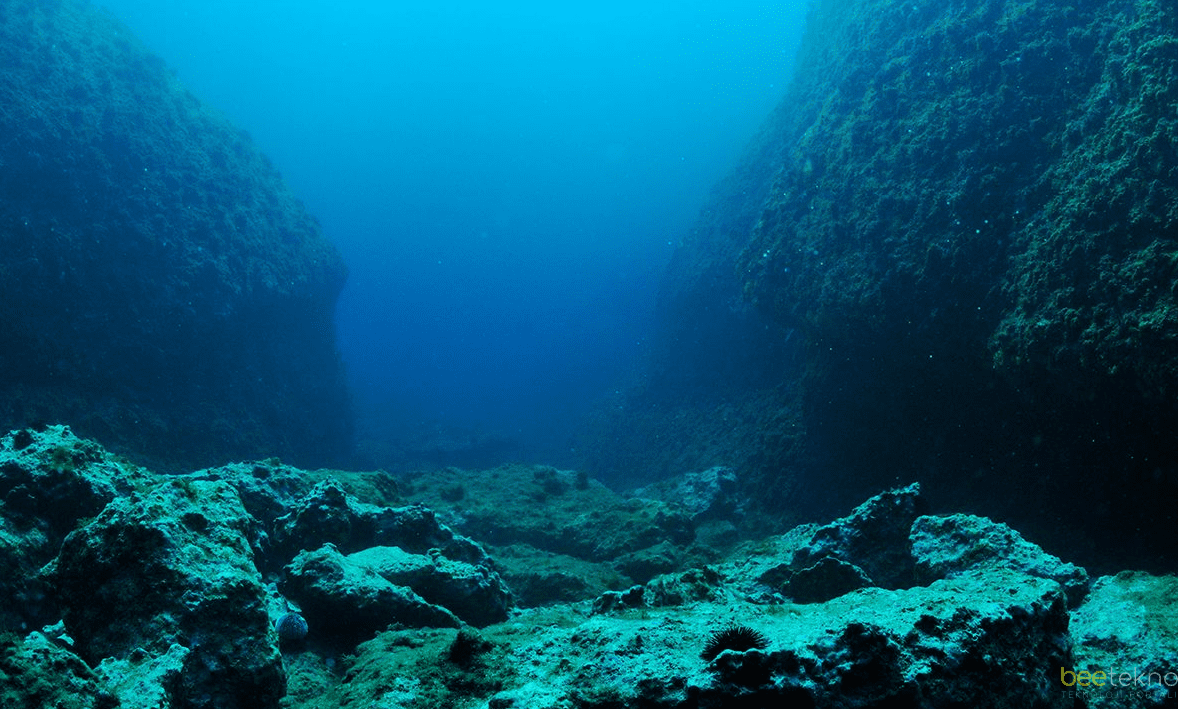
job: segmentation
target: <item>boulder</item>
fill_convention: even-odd
[[[169,706],[171,696],[183,696],[178,690],[183,686],[182,678],[192,650],[178,643],[173,643],[163,655],[155,655],[144,652],[134,652],[125,658],[106,658],[95,669],[95,674],[102,679],[106,686],[119,700],[119,709],[156,709]]]
[[[1064,588],[1070,606],[1077,606],[1088,592],[1089,578],[1085,569],[1063,561],[1024,539],[1020,533],[1004,524],[973,515],[957,514],[946,516],[922,516],[912,525],[911,542],[917,578],[922,583],[953,577],[980,569],[1012,569],[1034,577],[1055,580]]]
[[[436,548],[425,554],[410,553],[399,547],[377,546],[349,555],[347,560],[370,569],[389,582],[409,588],[428,602],[445,608],[466,623],[479,627],[506,620],[512,605],[512,595],[496,571],[488,565],[476,565],[463,561],[446,558]]]
[[[411,628],[430,627],[460,627],[461,621],[446,608],[428,602],[408,587],[386,580],[375,570],[343,554],[330,543],[316,550],[300,552],[286,569],[281,589],[283,593],[298,601],[314,637],[332,644],[352,646],[395,624]]]
[[[107,690],[102,680],[74,653],[39,632],[33,632],[22,640],[13,636],[0,636],[0,706],[18,708],[59,707],[73,709],[139,709],[130,705],[120,704],[119,698]]]
[[[651,498],[676,504],[688,512],[696,523],[718,518],[732,519],[740,517],[744,501],[738,497],[738,483],[735,469],[725,466],[714,466],[704,470],[689,472],[636,490],[633,496]]]
[[[1097,578],[1084,603],[1072,613],[1070,631],[1074,643],[1073,662],[1060,668],[1075,673],[1058,678],[1081,697],[1088,709],[1145,709],[1172,706],[1178,694],[1178,578],[1171,576],[1156,576],[1141,572],[1124,571],[1116,575]],[[1078,672],[1089,672],[1088,678],[1080,677]]]
[[[145,492],[115,499],[92,521],[67,536],[57,557],[45,568],[44,579],[63,614],[66,629],[86,663],[97,665],[108,658],[141,662],[175,653],[175,645],[185,647],[181,669],[171,690],[174,703],[195,709],[229,709],[245,705],[261,708],[276,707],[285,690],[285,679],[260,575],[253,563],[253,549],[258,537],[257,523],[245,511],[233,488],[223,483],[170,479]]]
[[[434,511],[420,504],[394,508],[363,503],[345,491],[342,485],[332,478],[319,483],[292,507],[289,512],[274,521],[274,539],[277,552],[291,558],[300,550],[316,549],[328,542],[345,554],[376,546],[397,546],[416,554],[436,549],[448,558],[473,564],[486,564],[489,558],[481,545],[455,532],[440,521]]]
[[[62,541],[84,518],[96,516],[111,500],[147,483],[149,477],[145,472],[114,457],[93,441],[80,439],[66,426],[48,426],[37,429],[22,429],[0,436],[0,602],[0,627],[9,628],[37,627],[57,620],[45,600],[46,589],[37,571],[56,555]]]
[[[887,491],[873,497],[857,507],[850,515],[815,529],[806,544],[797,550],[788,564],[789,573],[784,582],[784,593],[813,601],[827,600],[854,588],[870,585],[894,589],[911,585],[913,572],[909,532],[922,507],[919,484],[914,483],[905,487]]]

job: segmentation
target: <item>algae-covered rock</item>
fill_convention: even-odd
[[[66,629],[84,659],[95,664],[107,658],[138,661],[169,655],[177,643],[188,649],[173,689],[173,701],[190,708],[227,709],[248,704],[260,708],[277,706],[285,682],[274,632],[267,613],[265,591],[252,559],[258,524],[246,512],[232,487],[221,483],[177,479],[160,483],[147,492],[113,500],[94,520],[67,536],[58,555],[45,571],[45,579],[63,613]]]
[[[118,697],[120,709],[156,709],[169,706],[171,696],[181,696],[182,676],[192,650],[180,644],[172,644],[163,655],[153,655],[146,652],[136,652],[125,658],[106,658],[95,668],[95,672],[103,681],[108,690]]]
[[[4,514],[10,518],[37,519],[48,523],[50,529],[61,536],[74,528],[79,519],[96,515],[109,502],[119,495],[126,495],[149,480],[149,476],[135,466],[110,454],[94,441],[79,438],[66,426],[56,425],[33,429],[15,430],[0,438],[0,495],[5,501]]]
[[[445,608],[465,622],[478,627],[505,620],[512,606],[511,593],[495,570],[486,564],[478,565],[445,557],[438,549],[425,554],[410,553],[399,547],[377,546],[349,555],[349,560],[372,570],[390,582],[408,587],[427,601]]]
[[[1084,604],[1072,613],[1070,632],[1074,643],[1074,663],[1063,668],[1073,673],[1088,672],[1087,678],[1063,674],[1060,679],[1079,695],[1090,709],[1143,709],[1173,705],[1178,684],[1178,578],[1171,576],[1160,577],[1138,572],[1123,572],[1116,575],[1097,578]]]
[[[40,709],[45,706],[60,709],[118,709],[129,705],[122,705],[115,695],[107,691],[102,681],[81,659],[69,650],[54,643],[43,634],[34,632],[22,640],[14,636],[0,636],[0,704],[7,709]]]
[[[36,572],[55,556],[62,541],[83,519],[95,516],[111,501],[134,490],[154,483],[150,474],[110,454],[95,442],[79,438],[66,426],[47,426],[42,428],[17,430],[0,437],[0,603],[0,628],[29,628],[55,621],[43,581]]]
[[[286,569],[282,587],[284,593],[298,600],[315,635],[331,643],[353,646],[394,624],[410,627],[458,627],[461,621],[448,610],[425,600],[410,588],[385,579],[375,569],[342,553],[331,544],[316,550],[300,552]]]
[[[656,362],[637,391],[612,403],[594,453],[606,467],[632,457],[640,470],[683,470],[682,459],[730,463],[749,497],[748,516],[811,522],[901,478],[918,478],[934,505],[1008,520],[1052,546],[1096,557],[1095,548],[1118,548],[1084,563],[1167,569],[1174,564],[1173,545],[1164,544],[1178,487],[1171,434],[1178,418],[1178,169],[1175,88],[1178,84],[1178,6],[1153,0],[1087,0],[1079,4],[991,0],[963,3],[897,3],[886,0],[820,0],[813,5],[790,85],[741,166],[724,182],[677,249],[663,285]],[[761,374],[749,382],[717,359]],[[613,450],[615,439],[638,452]],[[801,354],[781,352],[788,340]]]
[[[1059,587],[1050,581],[993,571],[909,590],[866,589],[826,603],[803,606],[760,606],[729,600],[719,603],[696,601],[669,609],[649,608],[586,618],[566,609],[537,609],[481,631],[482,638],[503,650],[486,658],[478,688],[456,682],[447,686],[438,675],[446,672],[440,643],[425,634],[415,644],[402,633],[387,633],[358,649],[349,682],[317,706],[345,705],[354,698],[376,696],[394,706],[445,706],[447,701],[488,709],[571,706],[597,709],[627,706],[672,707],[794,706],[835,709],[899,706],[912,707],[977,706],[1007,709],[1068,706],[1065,689],[1049,674],[1067,661],[1067,612]],[[699,657],[710,635],[737,623],[764,636],[765,648],[722,652],[710,662]]]
[[[282,463],[276,458],[246,463],[233,463],[190,473],[186,477],[196,480],[222,481],[232,486],[236,491],[247,511],[264,526],[268,533],[273,532],[275,520],[289,512],[310,490],[314,484],[305,471]]]
[[[974,515],[957,514],[946,516],[921,516],[912,526],[911,541],[918,579],[925,583],[944,578],[951,578],[980,569],[1012,569],[1034,577],[1054,580],[1064,587],[1070,606],[1077,606],[1088,592],[1089,578],[1085,569],[1063,561],[1024,539],[1022,535],[1007,525]]]
[[[274,536],[278,550],[291,556],[299,550],[311,550],[329,542],[346,554],[375,546],[397,546],[416,554],[436,549],[449,558],[476,564],[486,563],[488,558],[482,546],[469,538],[456,533],[441,521],[432,509],[416,504],[393,508],[361,502],[351,495],[333,478],[319,483],[292,506],[289,512],[274,521]]]
[[[254,506],[284,542],[267,548],[266,523],[251,516],[228,481],[160,475],[121,466],[102,449],[53,429],[46,434],[88,453],[76,480],[48,469],[29,433],[15,441],[31,458],[11,471],[24,500],[37,500],[38,480],[53,482],[45,490],[106,490],[114,495],[93,519],[79,519],[42,575],[42,615],[59,611],[65,621],[28,636],[0,636],[0,696],[15,707],[174,709],[393,707],[663,707],[804,706],[816,709],[978,706],[1005,709],[1121,706],[1108,697],[1069,685],[1071,674],[1129,663],[1156,668],[1163,680],[1177,663],[1169,618],[1176,594],[1173,579],[1130,573],[1100,579],[1086,601],[1069,615],[1067,598],[1083,572],[1046,554],[1004,525],[971,516],[916,517],[920,506],[917,486],[886,490],[838,520],[741,545],[714,565],[683,566],[626,590],[624,575],[605,579],[607,565],[509,546],[513,578],[525,578],[530,559],[548,559],[535,583],[552,582],[570,601],[524,610],[513,608],[492,553],[441,523],[441,515],[419,504],[395,508],[370,503],[388,499],[373,487],[361,499],[330,478],[269,463],[234,472],[259,482]],[[10,560],[31,548],[44,551],[47,531],[68,520],[35,503],[0,521]],[[818,581],[828,570],[874,570],[870,583],[911,577],[925,586],[851,589],[831,573],[804,605],[785,598],[786,580]],[[280,578],[261,578],[253,560],[261,548],[275,560],[286,550],[326,537],[350,545],[348,553],[329,544],[296,552]],[[572,495],[577,483],[557,492],[549,476],[528,474],[525,490],[550,487],[549,495]],[[1132,707],[1159,706],[1157,695],[1140,692]],[[620,497],[596,496],[610,520]],[[614,590],[588,598],[603,584]],[[295,625],[275,629],[282,616]]]
[[[109,13],[84,0],[1,0],[0,9],[0,181],[0,389],[0,424],[7,428],[49,421],[66,423],[123,451],[176,468],[279,454],[309,463],[342,454],[350,443],[350,418],[340,362],[334,346],[334,303],[347,275],[340,255],[251,139],[186,90],[172,72]]]
[[[413,476],[403,488],[406,499],[423,502],[456,530],[478,539],[493,556],[504,561],[503,578],[517,591],[521,605],[542,605],[555,600],[589,600],[607,590],[616,590],[670,571],[695,558],[695,526],[691,514],[680,505],[655,499],[622,496],[582,473],[541,466],[512,465],[484,471],[463,471],[453,468]]]
[[[992,347],[1000,370],[1049,378],[1091,391],[1118,370],[1151,398],[1162,396],[1178,383],[1178,372],[1153,350],[1157,342],[1178,335],[1173,288],[1178,164],[1170,147],[1178,127],[1172,115],[1178,41],[1175,7],[1153,2],[1089,2],[1082,13],[1072,6],[993,0],[961,6],[901,6],[880,0],[816,5],[789,97],[796,107],[787,129],[795,135],[740,263],[749,294],[766,310],[805,329],[822,347],[899,362],[915,355],[963,358],[988,358]]]
[[[904,587],[912,583],[912,560],[908,537],[913,522],[919,515],[923,506],[919,484],[915,484],[878,494],[860,505],[848,516],[817,528],[806,545],[796,551],[790,563],[793,574],[786,582],[786,594],[791,595],[789,588],[799,573],[797,592],[812,600],[826,600],[860,585],[876,585],[887,588]],[[826,581],[831,584],[829,592],[823,592],[821,588]],[[828,559],[837,562],[812,569]]]
[[[715,466],[701,471],[694,471],[663,480],[635,491],[634,497],[647,497],[677,504],[690,514],[694,522],[715,518],[739,519],[743,500],[737,493],[737,480],[735,470],[726,466]]]
[[[630,581],[608,564],[543,551],[526,545],[509,545],[493,549],[495,566],[511,589],[517,604],[524,607],[542,606],[560,602],[573,602],[595,597],[606,590],[620,588]]]
[[[571,471],[559,471],[547,466],[504,466],[488,471],[468,472],[450,469],[424,474],[413,479],[407,498],[424,500],[461,532],[493,545],[525,544],[542,550],[594,561],[610,560],[666,541],[679,545],[689,544],[695,535],[689,514],[681,508],[658,501],[633,498],[626,500],[592,479],[578,484],[579,475]],[[463,489],[462,496],[447,495],[445,491],[457,485]]]

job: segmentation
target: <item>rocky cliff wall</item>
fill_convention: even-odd
[[[350,443],[348,404],[334,338],[334,303],[346,276],[341,257],[251,140],[185,90],[165,66],[105,12],[79,0],[0,0],[0,419],[5,427],[61,422],[164,467],[255,456],[284,455],[316,464],[340,455]]]
[[[916,474],[926,480],[931,499],[1013,519],[1061,544],[1095,547],[1112,538],[1156,562],[1157,540],[1178,499],[1178,459],[1171,453],[1178,387],[1178,14],[1171,4],[1140,0],[1091,0],[1066,4],[992,0],[938,3],[819,0],[813,8],[795,79],[769,127],[771,158],[757,151],[733,180],[750,179],[760,199],[750,224],[745,202],[718,239],[687,239],[668,279],[668,333],[741,292],[772,329],[798,332],[805,351],[801,368],[779,373],[800,383],[799,399],[779,398],[757,406],[799,407],[795,444],[769,456],[746,448],[742,465],[746,484],[781,513]],[[763,411],[746,424],[762,429],[774,419]],[[710,276],[727,273],[737,286]]]

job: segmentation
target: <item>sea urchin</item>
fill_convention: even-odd
[[[760,632],[747,626],[739,625],[732,625],[724,629],[713,633],[707,641],[701,654],[701,658],[709,662],[717,657],[722,652],[728,650],[743,652],[754,649],[764,649],[768,644],[767,638]]]
[[[294,646],[302,643],[308,635],[308,624],[302,616],[294,612],[287,612],[276,620],[275,624],[280,646]]]

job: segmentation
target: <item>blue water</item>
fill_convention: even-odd
[[[559,463],[583,414],[636,370],[646,347],[660,271],[701,207],[711,185],[726,173],[785,88],[804,15],[805,2],[406,3],[395,0],[338,2],[100,0],[173,68],[187,87],[252,135],[316,216],[349,265],[351,275],[338,307],[338,339],[354,394],[361,440],[407,439],[440,430],[508,438],[518,443],[517,458]]]

